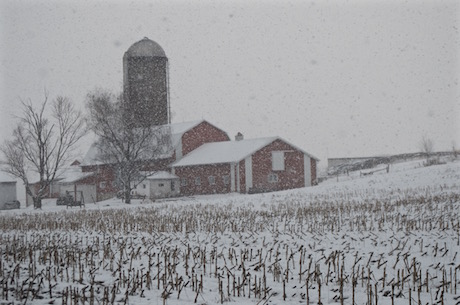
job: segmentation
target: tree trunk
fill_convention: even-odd
[[[33,197],[34,204],[34,208],[37,209],[41,209],[42,207],[42,199],[39,197]]]
[[[125,192],[125,202],[126,204],[130,204],[131,198],[131,194],[129,189],[126,189]]]

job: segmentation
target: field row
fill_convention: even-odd
[[[3,233],[0,238],[1,250],[0,264],[1,300],[47,304],[53,300],[63,304],[149,304],[154,302],[215,304],[235,300],[245,303],[278,303],[283,300],[292,303],[316,304],[328,302],[367,304],[455,304],[454,296],[460,294],[460,260],[458,256],[460,251],[460,196],[453,192],[428,192],[418,197],[400,195],[400,199],[329,200],[306,203],[299,197],[267,205],[254,203],[244,206],[234,203],[223,205],[165,205],[134,209],[69,211],[54,213],[39,213],[0,217],[0,227]]]

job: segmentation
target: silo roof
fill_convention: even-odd
[[[126,51],[125,56],[134,57],[166,57],[165,53],[161,46],[157,43],[156,42],[151,40],[146,37],[143,38],[143,39],[135,43]]]

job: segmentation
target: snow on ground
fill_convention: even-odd
[[[55,200],[44,201],[42,210],[25,209],[1,212],[0,303],[58,304],[232,304],[341,304],[382,304],[460,304],[460,257],[460,161],[423,168],[421,160],[390,165],[389,172],[383,167],[331,178],[317,186],[281,192],[251,195],[236,194],[188,197],[153,202],[137,200],[126,206],[118,198],[88,205],[81,209],[55,205]]]

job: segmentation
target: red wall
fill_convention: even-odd
[[[256,192],[269,191],[274,191],[305,187],[304,164],[304,153],[286,143],[280,140],[276,140],[252,155],[252,174],[253,186],[252,191]],[[181,194],[186,195],[224,193],[231,193],[231,183],[226,185],[223,183],[222,176],[227,175],[231,178],[230,170],[231,168],[230,164],[220,164],[216,165],[204,165],[181,167],[175,167],[175,174],[181,178],[187,179],[187,186],[181,185]],[[272,151],[285,151],[285,169],[281,171],[272,171]],[[240,193],[246,193],[245,160],[239,162],[239,175]],[[311,159],[311,173],[312,181],[316,179],[316,160]],[[268,182],[268,176],[272,173],[278,174],[278,182]],[[216,176],[216,185],[210,185],[208,181],[209,176]],[[237,173],[235,171],[235,191],[237,191],[238,179]],[[195,177],[200,177],[201,181],[201,185],[195,185]]]
[[[116,176],[112,165],[108,164],[101,165],[82,166],[82,172],[95,172],[94,181],[95,186],[96,184],[96,200],[99,201],[108,199],[114,197],[118,191],[118,189],[114,183],[115,179],[116,181]],[[105,187],[101,187],[101,182],[105,182]]]
[[[293,147],[278,139],[255,153],[252,160],[253,186],[254,191],[270,191],[283,190],[295,188],[300,188],[305,186],[304,169],[304,156],[302,152],[297,150]],[[272,171],[272,151],[288,151],[284,153],[285,161],[285,170],[281,171]],[[278,174],[278,182],[268,182],[268,176],[272,173]]]
[[[206,143],[213,142],[228,141],[230,140],[227,134],[223,131],[205,121],[202,122],[190,130],[184,133],[182,137],[182,155],[184,156],[197,148],[202,145]]]
[[[180,187],[181,195],[189,195],[225,193],[230,193],[231,187],[230,164],[218,164],[214,165],[206,165],[182,167],[175,167],[175,174],[181,178],[181,183]],[[215,176],[215,184],[210,186],[208,179],[209,176]],[[229,184],[224,184],[222,176],[229,175]],[[195,185],[195,177],[201,177],[201,185]],[[187,179],[187,186],[182,185],[182,180],[183,178]]]
[[[115,183],[116,179],[116,175],[114,170],[114,166],[109,164],[100,165],[82,166],[82,172],[95,172],[96,174],[94,179],[94,183],[96,186],[97,200],[99,201],[111,198],[115,196],[120,189]],[[163,159],[155,160],[149,164],[145,166],[144,171],[170,171],[169,166],[173,161],[173,158],[167,158]],[[101,182],[105,182],[105,187],[101,187]]]

